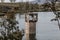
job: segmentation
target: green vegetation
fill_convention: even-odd
[[[39,6],[36,2],[36,4],[31,4],[30,2],[30,5],[27,1],[26,3],[22,3],[21,2],[19,11],[22,12],[35,12],[39,11]]]
[[[44,11],[42,12],[50,11],[51,12],[53,8],[51,10],[51,7],[53,7],[51,4],[47,3],[43,4],[39,4],[35,3],[35,4],[30,3],[30,5],[27,1],[26,3],[20,3],[20,12],[39,12]],[[57,9],[57,8],[54,10],[60,10],[60,9]],[[60,6],[58,6],[59,8],[60,8]],[[55,4],[55,6],[56,6],[56,5]]]
[[[9,13],[21,13],[34,12],[43,12],[41,11],[45,12],[48,11],[52,11],[51,8],[51,6],[53,10],[53,6],[50,4],[46,4],[48,3],[44,4],[40,5],[41,4],[35,3],[35,4],[27,2],[22,2],[18,3],[4,3],[1,5],[0,3],[0,12],[5,13],[9,12],[7,13],[11,12]],[[60,10],[60,6],[56,6],[56,10]],[[8,7],[8,5],[9,5],[9,6]],[[57,9],[57,7],[58,7],[58,8]]]

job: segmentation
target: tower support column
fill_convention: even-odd
[[[26,20],[25,24],[26,22],[26,27],[25,32],[26,40],[36,40],[36,26],[37,18],[37,14],[30,13],[30,14],[25,15],[25,22]]]

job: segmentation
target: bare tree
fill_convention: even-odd
[[[57,11],[55,7],[56,2],[60,0],[53,0],[51,1],[52,5],[51,8],[53,12],[56,16],[55,18],[50,21],[53,21],[54,20],[58,22],[59,30],[60,28],[60,11]]]

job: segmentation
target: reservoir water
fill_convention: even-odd
[[[56,16],[52,13],[54,12],[37,12],[38,14],[38,21],[36,25],[37,25],[36,28],[36,36],[37,40],[60,40],[60,32],[57,21],[51,21],[51,19],[52,19]],[[25,29],[25,16],[23,15],[20,16],[18,13],[16,16],[16,20],[18,20],[20,28],[21,29]],[[25,40],[25,36],[24,35],[23,40]]]
[[[53,12],[37,12],[38,14],[38,22],[36,24],[36,39],[39,40],[60,40],[60,31],[58,26],[58,22],[56,21],[51,21],[51,19],[55,18],[55,14],[54,16]],[[19,26],[19,28],[20,30],[25,29],[25,15],[23,14],[24,15],[19,15],[19,13],[15,15],[16,19],[19,23],[17,26]],[[24,35],[23,40],[25,40],[25,36]],[[1,29],[5,29],[4,28],[0,28]],[[0,21],[2,22],[1,19]],[[2,30],[0,30],[0,31],[1,31]],[[0,35],[1,35],[1,34],[0,33]]]

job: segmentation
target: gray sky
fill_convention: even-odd
[[[37,2],[39,0],[18,0],[15,2],[19,2],[24,1],[22,2],[31,1],[36,1]],[[47,1],[45,0],[40,0],[40,3],[45,3]],[[9,0],[5,0],[5,2],[9,2]]]
[[[31,1],[38,1],[36,0],[18,0],[15,2],[24,1],[22,2]],[[5,0],[5,2],[9,2],[9,0]]]
[[[24,2],[27,1],[36,1],[34,0],[18,0],[15,2],[24,1]],[[5,0],[5,2],[9,2],[9,0]]]

